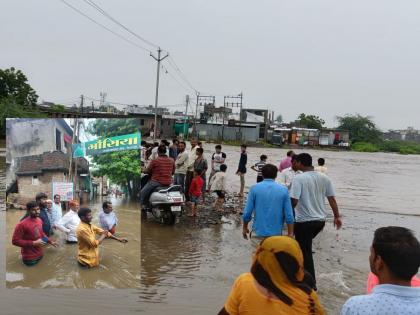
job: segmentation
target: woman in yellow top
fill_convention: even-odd
[[[105,238],[111,238],[123,243],[127,243],[127,239],[123,238],[119,238],[111,234],[110,232],[103,230],[92,224],[91,225],[92,217],[91,210],[88,208],[82,208],[78,211],[78,215],[81,221],[77,228],[77,232],[76,232],[78,244],[78,263],[83,267],[94,267],[99,265],[99,246]],[[96,235],[100,235],[99,239],[96,239]]]
[[[312,288],[310,275],[305,273],[303,265],[303,256],[298,243],[292,238],[285,236],[273,236],[263,240],[258,247],[254,256],[250,273],[245,273],[239,276],[236,280],[225,304],[219,315],[232,315],[285,314],[289,315],[296,314],[325,314],[316,294]]]

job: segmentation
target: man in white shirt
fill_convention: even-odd
[[[62,232],[66,233],[66,244],[77,244],[77,239],[76,232],[77,228],[80,223],[80,219],[78,213],[80,206],[78,202],[72,199],[69,203],[70,210],[58,221],[57,228]]]
[[[311,154],[301,153],[296,158],[296,167],[304,173],[296,175],[293,181],[290,193],[293,208],[295,209],[295,223],[294,227],[295,237],[301,248],[303,253],[305,270],[309,272],[313,277],[316,286],[315,270],[312,253],[312,241],[324,227],[327,215],[325,204],[326,197],[334,214],[334,224],[337,229],[341,228],[342,222],[335,197],[334,189],[331,180],[326,176],[314,171]]]
[[[56,223],[62,218],[62,214],[61,199],[60,195],[57,194],[55,195],[54,196],[53,211],[56,215],[57,219],[55,222]],[[56,228],[56,225],[52,224],[53,227]]]
[[[185,151],[186,147],[186,143],[184,141],[180,141],[178,145],[178,155],[175,161],[175,165],[174,182],[175,185],[181,185],[181,186],[184,192],[185,190],[185,178],[187,171],[188,165],[189,153]]]
[[[420,287],[411,287],[411,279],[418,273],[420,265],[420,244],[413,232],[404,227],[392,226],[378,228],[374,234],[374,238],[370,250],[369,262],[371,271],[378,277],[379,285],[374,287],[371,294],[355,296],[351,298],[344,304],[341,314],[346,315],[368,314],[371,315],[385,315],[420,314]]]
[[[116,227],[118,223],[118,220],[113,210],[112,202],[108,201],[104,201],[103,204],[102,211],[100,211],[99,216],[99,221],[100,227],[104,230],[109,231],[110,233],[114,235],[116,231]]]
[[[298,155],[292,155],[291,162],[292,162],[292,166],[282,170],[279,176],[279,182],[287,187],[289,191],[290,191],[292,184],[292,182],[295,176],[302,173],[297,167],[296,160],[296,156]]]
[[[192,139],[190,140],[191,146],[191,150],[187,153],[189,154],[188,158],[187,171],[185,181],[185,190],[186,198],[189,202],[189,196],[188,194],[190,185],[194,175],[194,164],[197,157],[196,153],[196,149],[198,148],[196,139]]]

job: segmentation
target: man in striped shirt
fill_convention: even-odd
[[[261,155],[260,157],[260,161],[256,163],[254,164],[256,165],[251,166],[251,170],[252,169],[255,171],[257,171],[257,183],[261,182],[263,180],[262,171],[263,166],[266,165],[267,156],[265,155]]]
[[[166,155],[166,146],[161,144],[158,148],[158,157],[150,162],[144,173],[149,174],[151,178],[147,184],[141,189],[140,195],[141,203],[142,207],[146,207],[148,203],[149,198],[154,189],[160,186],[167,186],[171,185],[172,181],[172,175],[174,174],[175,168],[174,160]]]

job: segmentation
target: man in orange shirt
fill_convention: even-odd
[[[88,208],[82,208],[78,211],[78,215],[81,221],[78,227],[76,232],[78,243],[78,263],[83,267],[94,267],[99,265],[99,246],[105,238],[111,238],[118,241],[122,243],[126,243],[128,239],[124,238],[119,238],[113,235],[109,231],[105,231],[92,224],[91,225],[92,217],[91,210]],[[99,239],[96,239],[96,235],[100,235]]]

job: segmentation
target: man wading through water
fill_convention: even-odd
[[[334,189],[331,180],[326,176],[314,171],[312,164],[312,156],[306,153],[301,153],[296,158],[296,167],[304,173],[295,176],[291,187],[290,196],[292,201],[292,205],[295,210],[295,223],[294,227],[295,237],[303,252],[305,269],[312,275],[316,284],[314,265],[312,251],[312,241],[317,235],[324,228],[327,214],[325,203],[326,196],[334,214],[334,225],[338,229],[342,227],[342,222],[335,197]]]
[[[125,238],[119,238],[113,235],[108,231],[101,229],[95,225],[91,224],[92,218],[91,210],[88,208],[82,208],[78,211],[78,215],[81,221],[77,229],[78,251],[78,262],[80,266],[85,267],[94,267],[99,265],[99,246],[105,238],[110,238],[118,241],[122,243],[127,243],[128,240]],[[96,239],[96,235],[100,235],[99,239]]]

